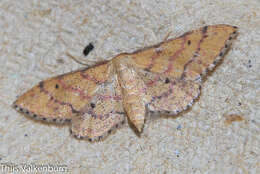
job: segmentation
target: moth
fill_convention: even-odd
[[[211,71],[229,49],[232,41],[237,35],[237,27],[223,24],[216,25],[206,26],[186,33],[176,38],[167,40],[150,47],[130,53],[123,53],[116,56],[110,60],[91,67],[64,74],[42,81],[37,85],[22,95],[15,101],[13,105],[15,109],[35,119],[47,122],[62,123],[70,123],[71,134],[80,139],[86,138],[91,141],[100,140],[128,119],[141,134],[145,123],[146,117],[150,114],[162,114],[175,115],[186,109],[192,105],[195,99],[199,96],[203,78],[210,69]]]

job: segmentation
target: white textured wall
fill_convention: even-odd
[[[102,173],[106,174],[119,173],[153,173],[157,174],[168,173],[260,173],[260,136],[260,0],[229,0],[225,1],[213,0],[198,1],[194,0],[124,0],[81,0],[59,1],[47,0],[43,1],[29,0],[0,0],[0,164],[0,174],[4,163],[8,162],[18,166],[23,163],[48,164],[66,164],[70,173]],[[66,51],[88,62],[109,59],[120,52],[129,52],[161,42],[170,33],[170,38],[177,36],[187,31],[206,25],[220,23],[230,24],[238,26],[240,34],[223,62],[207,80],[203,85],[201,97],[189,111],[176,118],[160,119],[149,123],[142,137],[138,137],[130,127],[126,126],[117,131],[102,142],[96,143],[76,140],[69,135],[68,127],[58,127],[51,125],[41,124],[28,119],[14,110],[10,106],[17,96],[21,94],[45,78],[64,73],[82,67],[66,56]],[[230,114],[240,114],[245,121],[235,122],[226,126],[224,116]],[[93,42],[95,48],[86,59],[82,56],[82,50],[89,42]]]

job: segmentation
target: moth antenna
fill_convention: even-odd
[[[78,63],[85,66],[91,66],[89,64],[85,63],[84,63],[80,60],[78,59],[80,58],[77,58],[71,55],[70,53],[66,52],[66,55],[77,63]]]
[[[169,37],[172,32],[170,30],[165,36],[163,40],[164,41],[166,41]]]

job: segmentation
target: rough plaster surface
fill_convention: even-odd
[[[65,165],[69,173],[102,173],[106,174],[121,173],[166,173],[260,173],[260,67],[260,0],[229,0],[225,1],[211,0],[202,1],[192,0],[124,0],[80,0],[58,1],[48,0],[44,1],[28,0],[0,0],[0,139],[0,173],[11,173],[13,168],[2,168],[8,164],[21,170],[22,163],[40,165]],[[168,34],[170,39],[190,30],[206,25],[221,23],[229,24],[238,26],[240,34],[222,63],[207,79],[203,85],[201,97],[188,112],[183,113],[179,117],[158,119],[147,124],[144,134],[139,138],[128,125],[120,129],[103,141],[98,143],[91,143],[74,139],[69,134],[68,127],[59,127],[35,122],[16,112],[10,106],[17,96],[21,94],[45,78],[71,71],[81,67],[66,55],[66,51],[88,63],[109,59],[120,52],[129,52],[161,42]],[[224,116],[229,114],[239,114],[245,120],[226,125]],[[85,59],[82,54],[82,49],[90,42],[94,43],[95,49]],[[46,173],[45,170],[38,173]]]

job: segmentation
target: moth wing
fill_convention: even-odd
[[[200,94],[200,83],[201,75],[205,74],[209,70],[213,69],[219,59],[224,56],[231,44],[232,39],[237,35],[237,28],[229,25],[216,25],[212,26],[207,26],[194,31],[188,32],[181,36],[161,43],[155,46],[139,51],[135,52],[131,55],[134,67],[139,68],[140,77],[141,75],[147,87],[146,92],[151,98],[150,103],[148,104],[150,112],[156,112],[168,114],[176,114],[181,111],[187,109]]]
[[[125,113],[122,104],[121,88],[119,86],[116,75],[113,75],[111,81],[102,84],[102,86],[100,87],[92,98],[90,104],[86,105],[81,111],[82,114],[80,114],[77,116],[73,117],[71,131],[74,136],[78,138],[86,138],[90,140],[90,141],[99,140],[107,135],[115,128],[119,127],[125,120]]]
[[[139,71],[140,75],[143,79],[143,80],[146,85],[146,94],[150,96],[151,100],[148,104],[148,108],[151,113],[155,113],[171,115],[175,115],[191,106],[196,98],[200,95],[200,88],[201,88],[200,84],[194,81],[188,80],[181,80],[165,76],[161,74],[154,73],[143,71]]]
[[[138,51],[132,54],[133,59],[137,67],[152,72],[163,74],[169,77],[177,79],[182,78],[182,79],[195,80],[200,79],[201,75],[210,70],[215,66],[218,60],[224,56],[231,44],[232,39],[237,35],[237,27],[226,25],[214,25],[210,26],[207,26],[194,31],[188,32],[181,36],[161,43],[157,45],[144,50]]]
[[[18,98],[13,104],[15,108],[19,111],[24,113],[32,117],[32,118],[50,122],[58,122],[62,123],[66,121],[70,121],[74,114],[79,114],[81,109],[87,105],[91,100],[96,92],[101,86],[101,84],[106,83],[113,72],[111,63],[106,63],[99,65],[86,69],[65,74],[55,77],[46,80],[41,82],[30,90],[25,93]]]

